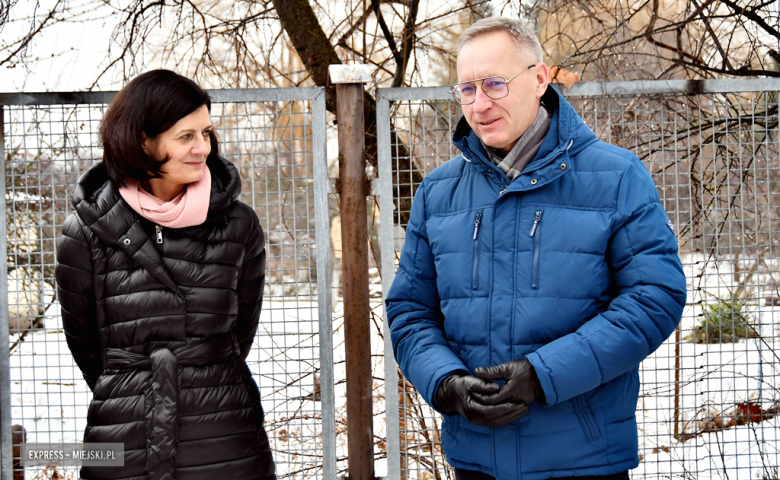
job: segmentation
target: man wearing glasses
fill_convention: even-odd
[[[560,94],[548,85],[548,71],[537,36],[526,24],[502,17],[479,20],[464,32],[458,43],[457,83],[450,90],[464,111],[452,141],[462,153],[428,175],[416,192],[397,275],[386,301],[395,355],[402,371],[431,406],[444,414],[441,443],[458,479],[512,479],[537,480],[552,478],[628,479],[628,470],[638,465],[636,409],[639,388],[638,365],[674,331],[686,300],[686,282],[678,256],[675,235],[649,174],[635,154],[599,141]]]

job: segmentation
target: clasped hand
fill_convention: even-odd
[[[528,407],[539,395],[540,388],[533,367],[526,359],[513,361],[492,367],[481,367],[476,369],[476,375],[455,374],[443,379],[437,391],[436,400],[441,410],[448,414],[459,413],[476,425],[495,427],[506,425],[528,413]],[[502,380],[506,383],[502,387],[493,381]]]

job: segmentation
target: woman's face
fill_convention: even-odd
[[[207,158],[211,150],[211,146],[209,134],[213,128],[208,107],[204,105],[181,119],[168,130],[153,138],[145,138],[143,147],[146,154],[158,160],[169,158],[160,170],[161,178],[153,178],[148,180],[148,185],[151,193],[164,201],[169,201],[180,193],[187,184],[199,181],[203,177]]]

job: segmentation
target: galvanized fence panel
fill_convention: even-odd
[[[634,151],[649,170],[676,231],[689,292],[682,322],[674,335],[639,367],[642,383],[637,411],[641,465],[631,473],[632,478],[777,478],[780,473],[780,390],[780,243],[780,147],[778,103],[779,79],[628,82],[578,84],[562,92],[600,139]],[[395,272],[416,183],[408,172],[417,171],[418,179],[459,153],[449,142],[461,113],[444,88],[428,89],[379,89],[377,107],[379,132],[379,166],[382,219],[383,272]],[[439,418],[401,375],[396,396],[387,393],[389,459],[391,478],[454,478],[439,444]],[[392,349],[386,349],[388,386],[396,383]],[[392,282],[392,274],[384,276],[385,293]],[[399,417],[391,420],[392,408]]]
[[[266,234],[267,261],[266,282],[260,325],[248,362],[260,389],[267,430],[280,478],[336,478],[336,463],[328,196],[330,185],[327,177],[325,96],[323,88],[212,91],[212,117],[220,139],[221,153],[238,167],[242,180],[242,201],[254,207]],[[2,480],[11,479],[12,425],[24,427],[27,442],[81,442],[91,393],[72,360],[63,335],[54,279],[56,244],[65,217],[72,212],[70,193],[78,176],[102,157],[97,134],[99,122],[113,92],[94,93],[0,94],[3,174],[2,187],[6,206],[0,227],[2,255],[0,275],[0,412],[0,433],[2,437]],[[28,478],[52,478],[53,469],[28,470]],[[56,470],[66,478],[77,478],[76,468]]]

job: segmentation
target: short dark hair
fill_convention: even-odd
[[[211,99],[208,93],[191,80],[174,72],[160,69],[147,72],[136,77],[120,90],[110,103],[100,125],[100,138],[102,143],[104,163],[111,179],[118,185],[124,185],[124,180],[128,177],[140,181],[161,176],[161,167],[168,159],[157,160],[146,154],[143,148],[144,136],[153,139],[168,130],[180,120],[205,105],[211,111]],[[211,151],[208,159],[216,158],[218,154],[218,141],[213,129],[210,133]]]

